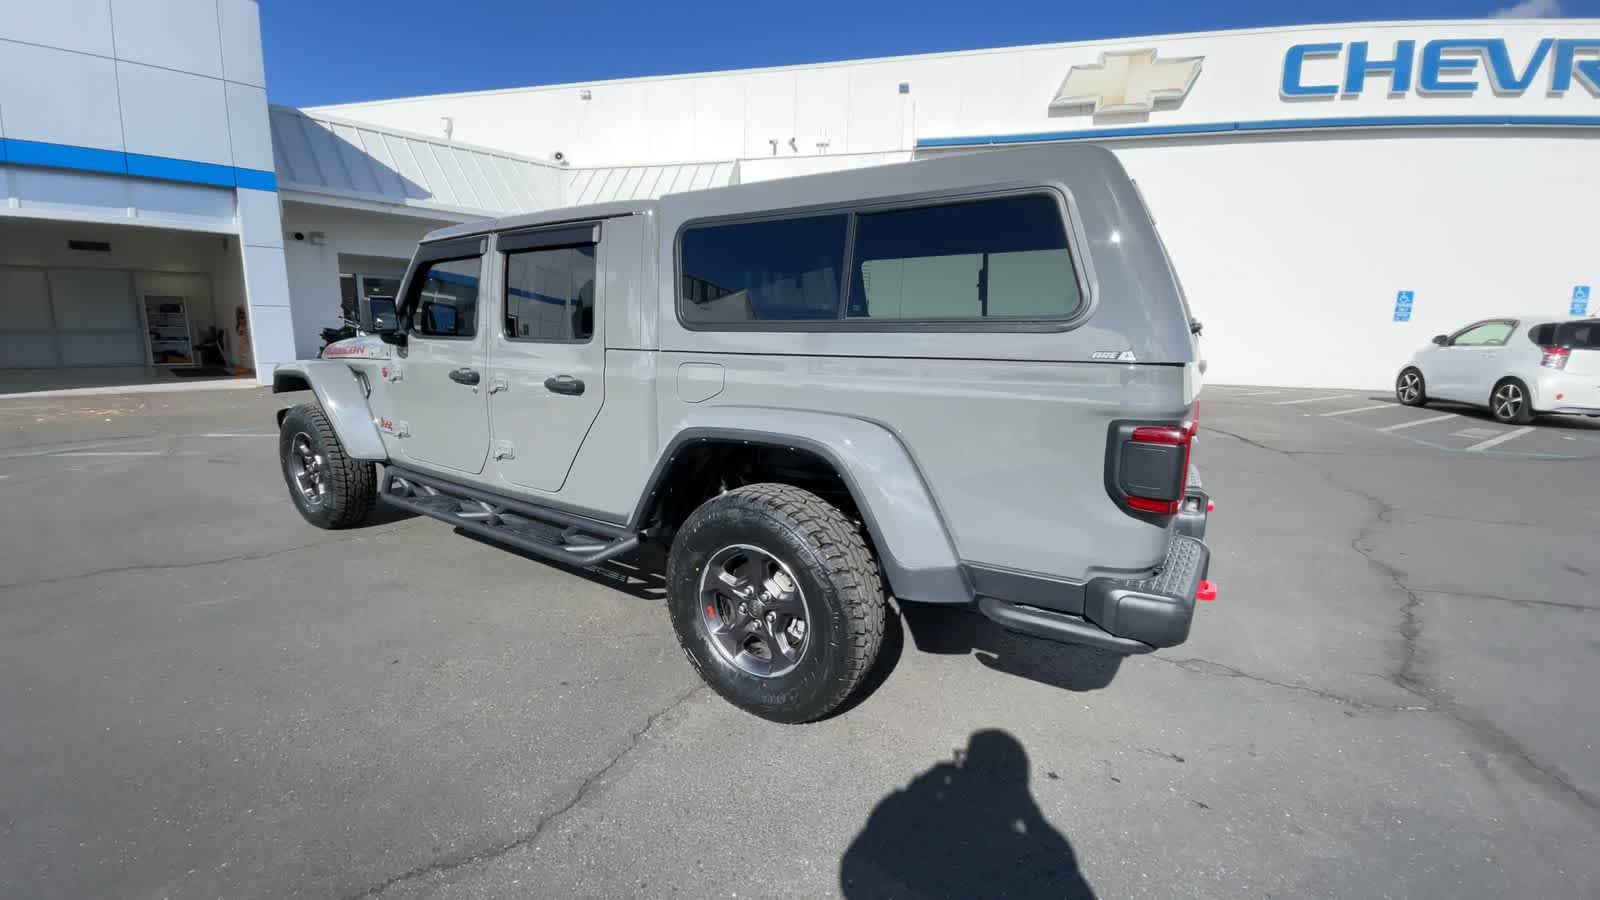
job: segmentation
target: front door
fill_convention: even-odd
[[[501,276],[502,314],[491,338],[490,380],[493,447],[501,479],[511,484],[550,493],[562,492],[579,448],[603,405],[605,351],[599,270],[600,226],[591,224],[503,234],[498,237],[494,262]]]
[[[440,245],[423,245],[407,283],[402,310],[408,340],[398,361],[401,376],[391,387],[395,399],[393,423],[402,455],[417,463],[474,475],[483,473],[489,441],[486,369],[486,325],[480,296],[487,277],[482,237]]]
[[[1500,358],[1507,340],[1515,326],[1515,320],[1490,320],[1471,325],[1452,336],[1450,344],[1435,351],[1442,376],[1436,391],[1432,382],[1427,385],[1429,395],[1463,402],[1483,404],[1487,402],[1492,384],[1504,374]]]

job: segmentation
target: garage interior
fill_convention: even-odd
[[[105,386],[150,385],[236,379],[249,383],[253,374],[241,258],[237,236],[148,226],[57,222],[20,218],[0,220],[0,394]]]

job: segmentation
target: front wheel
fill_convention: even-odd
[[[1397,378],[1395,390],[1397,400],[1400,404],[1408,406],[1422,406],[1427,402],[1424,379],[1421,371],[1412,367],[1403,370]]]
[[[1497,420],[1509,424],[1527,425],[1533,421],[1533,411],[1527,386],[1517,378],[1507,378],[1496,384],[1490,399],[1490,411]]]
[[[373,509],[377,494],[376,473],[374,463],[349,458],[324,411],[317,404],[302,404],[287,411],[280,426],[279,451],[281,466],[291,499],[303,517],[312,524],[325,529],[347,528],[365,521]]]
[[[769,483],[744,486],[711,499],[693,512],[675,537],[668,562],[669,605],[674,628],[690,662],[713,689],[738,707],[774,722],[797,723],[819,719],[834,711],[860,687],[877,659],[885,628],[886,602],[877,567],[858,526],[817,495],[793,486]]]

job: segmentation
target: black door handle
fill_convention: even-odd
[[[551,392],[569,395],[583,395],[585,388],[584,382],[569,375],[553,376],[545,380],[544,385]]]
[[[469,368],[460,368],[449,373],[450,379],[458,383],[468,385],[479,385],[481,377],[480,373]]]

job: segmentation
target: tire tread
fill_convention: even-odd
[[[806,709],[786,711],[783,721],[811,721],[826,716],[859,690],[876,663],[883,643],[886,620],[886,600],[878,565],[859,527],[828,501],[802,488],[768,481],[736,488],[706,503],[690,519],[714,508],[742,507],[769,516],[814,548],[825,569],[822,575],[833,584],[842,609],[846,632],[842,637],[845,665],[833,675],[830,689]],[[696,669],[714,687],[718,687],[680,630],[679,637]],[[677,584],[677,579],[669,574],[669,584]]]
[[[313,434],[326,458],[331,482],[329,509],[331,513],[323,522],[313,520],[313,524],[330,529],[348,528],[366,521],[375,506],[377,494],[377,478],[375,464],[353,459],[348,456],[324,410],[317,404],[302,404],[291,409],[284,419],[284,429],[290,428],[290,419],[301,418]]]

